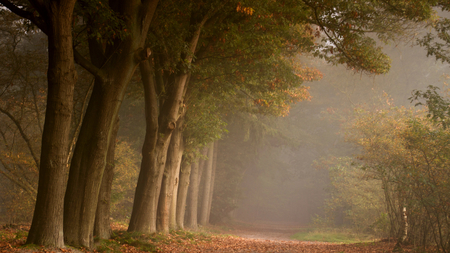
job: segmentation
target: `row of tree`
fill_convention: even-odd
[[[337,64],[345,64],[353,70],[377,74],[386,72],[389,68],[389,58],[383,53],[369,33],[377,35],[379,40],[387,41],[410,31],[410,25],[431,18],[432,6],[441,6],[433,1],[394,1],[390,2],[366,1],[263,1],[160,1],[156,0],[103,2],[90,0],[47,1],[31,0],[27,2],[0,0],[5,9],[1,10],[3,16],[11,16],[11,12],[22,18],[13,22],[13,27],[24,33],[37,33],[32,27],[38,27],[47,37],[48,63],[45,119],[43,123],[39,159],[36,152],[28,151],[39,173],[35,210],[27,242],[61,247],[65,244],[92,247],[94,231],[109,231],[109,203],[114,160],[115,142],[119,123],[118,112],[133,76],[143,87],[146,125],[141,166],[128,230],[149,233],[168,230],[171,223],[183,227],[183,212],[189,175],[192,187],[198,185],[199,178],[196,162],[200,154],[214,156],[213,142],[219,138],[224,129],[221,116],[237,111],[278,115],[286,115],[290,104],[309,98],[307,87],[302,86],[302,82],[317,79],[317,73],[297,64],[295,56],[301,53],[309,53]],[[205,175],[201,219],[202,224],[208,221],[214,174],[213,159],[208,159]],[[81,78],[77,84],[77,71],[75,61],[93,76],[92,85]],[[3,90],[14,91],[20,83],[5,82]],[[18,130],[29,148],[31,144],[25,132]],[[192,188],[190,203],[195,206],[196,190]],[[7,74],[15,74],[13,68],[6,64]],[[30,101],[42,106],[35,95]],[[191,225],[195,224],[196,215],[191,214]],[[7,116],[12,110],[5,109],[1,112]],[[81,121],[75,120],[79,109]],[[37,94],[35,86],[31,85],[33,94]],[[37,117],[40,127],[41,117]],[[15,123],[12,113],[10,119]]]

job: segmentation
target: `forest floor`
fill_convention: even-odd
[[[202,228],[202,232],[174,231],[167,235],[158,234],[152,235],[147,235],[127,233],[124,226],[113,225],[114,234],[113,239],[100,242],[95,250],[69,248],[55,249],[34,245],[24,245],[29,226],[0,227],[0,252],[22,252],[26,253],[37,252],[64,252],[83,253],[106,252],[126,252],[130,253],[147,252],[312,252],[343,252],[347,253],[368,252],[392,252],[395,242],[369,242],[349,244],[299,241],[290,239],[291,235],[297,232],[298,228],[285,226],[279,227],[260,225],[240,225]],[[403,247],[404,252],[418,252],[411,248]]]

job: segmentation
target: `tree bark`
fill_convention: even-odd
[[[145,181],[151,180],[151,171],[147,168],[156,167],[156,144],[159,124],[158,123],[158,103],[156,90],[156,86],[154,78],[153,69],[149,62],[147,61],[140,64],[140,69],[144,91],[144,92],[146,127],[146,132],[142,149],[142,155],[141,168],[134,199],[133,212],[137,212],[152,204],[150,200],[150,192],[144,190],[143,186],[150,183]],[[128,230],[131,231],[138,229],[150,232],[156,232],[156,227],[152,227],[151,217],[139,221],[135,220],[136,214],[132,216]],[[139,227],[134,223],[139,222]]]
[[[38,192],[33,219],[27,240],[27,244],[33,244],[64,247],[63,232],[63,218],[64,196],[66,173],[66,158],[68,154],[70,128],[73,111],[73,96],[75,83],[77,78],[73,56],[72,33],[72,21],[73,11],[76,0],[68,0],[66,1],[53,1],[49,4],[44,6],[37,6],[39,13],[45,20],[47,25],[48,45],[49,63],[47,76],[48,80],[47,106],[42,140],[38,188]]]
[[[186,223],[187,227],[191,228],[192,229],[197,229],[197,218],[198,196],[198,178],[200,161],[197,161],[191,165],[191,171],[189,188],[188,195],[188,205],[187,209],[188,213],[188,217]]]
[[[96,76],[95,82],[91,97],[81,129],[72,160],[65,199],[64,224],[65,239],[68,244],[78,246],[93,247],[93,231],[99,191],[106,163],[106,158],[112,130],[115,121],[128,84],[138,64],[146,58],[137,57],[141,51],[145,41],[150,22],[155,11],[158,0],[139,1],[134,0],[125,2],[115,1],[109,2],[113,9],[124,16],[127,16],[126,25],[130,34],[124,39],[106,47],[105,54],[100,60],[95,57],[91,57],[92,62],[88,62],[77,54],[75,54],[78,63]],[[91,55],[98,51],[99,45],[90,41],[89,45]]]
[[[117,119],[115,123],[111,134],[106,161],[106,164],[99,195],[98,199],[98,203],[96,213],[94,227],[94,236],[100,239],[110,239],[111,235],[110,216],[111,192],[114,174],[114,162],[115,154],[116,138],[119,127],[119,120]]]
[[[181,117],[177,122],[177,126],[172,134],[167,154],[167,159],[162,182],[161,186],[161,190],[159,200],[157,214],[157,230],[164,233],[168,233],[170,226],[170,211],[173,197],[174,193],[175,184],[178,184],[176,173],[179,167],[181,158],[180,153],[183,152],[182,148],[181,127],[183,123],[183,119]]]
[[[180,146],[179,152],[178,152],[177,156],[177,161],[176,170],[174,174],[175,175],[175,179],[173,185],[173,195],[172,200],[170,205],[169,218],[169,228],[172,229],[177,229],[176,217],[177,211],[176,213],[177,207],[178,192],[180,177],[181,163],[184,150],[184,145],[181,127],[180,128],[177,134],[177,138],[179,138]]]
[[[179,183],[177,198],[176,213],[176,224],[178,229],[184,230],[184,223],[186,208],[186,201],[187,197],[191,171],[192,164],[187,162],[188,161],[183,161],[180,168]]]
[[[153,125],[149,118],[154,116],[146,116],[147,120],[147,128],[151,131],[158,128],[156,139],[154,132],[147,134],[145,138],[142,156],[141,170],[139,176],[129,228],[128,231],[136,231],[144,233],[155,233],[157,230],[156,225],[157,211],[157,207],[161,189],[161,185],[167,156],[167,151],[170,143],[170,139],[173,131],[176,127],[176,123],[179,109],[182,104],[182,96],[187,78],[189,74],[182,74],[177,76],[174,85],[172,85],[168,96],[158,117],[158,125]]]
[[[189,74],[188,69],[183,69],[175,76],[173,84],[169,86],[167,96],[161,108],[158,119],[158,126],[148,126],[154,122],[147,121],[147,129],[153,130],[157,127],[157,135],[155,139],[153,133],[146,135],[143,148],[141,168],[136,189],[132,213],[129,226],[128,231],[135,231],[145,233],[154,233],[157,231],[156,227],[157,207],[161,189],[161,185],[167,156],[167,151],[172,133],[176,126],[179,110],[182,105],[183,95],[185,91],[185,87]],[[202,29],[209,17],[207,14],[203,19],[194,33],[189,43],[189,48],[184,60],[184,64],[191,64],[195,54],[195,52]],[[144,75],[149,75],[153,79],[149,72]],[[146,118],[151,117],[146,114]]]
[[[208,155],[208,159],[205,164],[204,172],[204,174],[205,172],[203,184],[204,183],[202,190],[203,190],[202,197],[199,222],[200,221],[201,226],[206,226],[208,223],[208,215],[209,203],[211,187],[212,172],[213,162],[214,146],[214,142],[213,142],[209,144]]]
[[[218,144],[218,141],[217,139],[214,143],[214,149],[213,160],[212,169],[211,186],[209,198],[209,204],[207,213],[207,217],[208,223],[210,220],[210,216],[212,204],[213,195],[215,182],[215,176],[217,165]]]

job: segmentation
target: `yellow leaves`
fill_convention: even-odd
[[[243,7],[239,1],[236,9],[237,12],[240,12],[250,16],[254,13],[254,9],[250,7]]]

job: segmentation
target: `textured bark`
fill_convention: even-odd
[[[158,0],[140,1],[134,0],[132,1],[110,1],[109,3],[114,10],[127,17],[126,26],[130,34],[122,41],[117,41],[112,45],[107,45],[104,51],[105,55],[99,57],[95,54],[102,52],[97,48],[103,48],[96,41],[90,41],[89,45],[92,62],[86,62],[83,58],[76,54],[77,62],[96,76],[95,82],[91,97],[81,129],[72,160],[65,199],[64,222],[64,237],[67,244],[91,248],[93,245],[93,231],[99,191],[106,163],[106,157],[113,127],[115,121],[128,84],[137,66],[142,59],[137,56],[144,44],[149,25],[157,4]]]
[[[181,159],[180,153],[182,152],[182,142],[181,134],[182,118],[180,118],[177,123],[177,126],[172,135],[170,143],[167,154],[167,159],[165,169],[161,186],[161,190],[159,198],[157,214],[157,230],[164,233],[168,233],[170,225],[170,210],[174,193],[175,184],[178,184],[176,173],[179,167]]]
[[[167,156],[167,151],[170,141],[171,135],[176,126],[179,110],[182,105],[183,95],[185,91],[185,87],[189,74],[187,70],[183,70],[175,76],[173,84],[168,87],[167,96],[160,110],[158,120],[158,126],[148,126],[154,122],[147,121],[147,129],[152,129],[157,128],[157,134],[156,138],[152,138],[153,133],[148,135],[148,140],[146,132],[142,156],[143,157],[134,200],[133,208],[128,231],[135,231],[145,233],[153,233],[157,231],[156,227],[157,207],[161,189],[161,185]],[[189,48],[184,61],[185,65],[192,62],[200,35],[203,27],[209,16],[205,16],[194,33],[189,43]],[[151,78],[148,79],[153,79],[152,73],[147,73]],[[146,114],[146,118],[151,117]]]
[[[217,139],[214,143],[214,149],[213,160],[212,169],[211,186],[209,198],[209,204],[207,214],[207,218],[208,222],[210,221],[210,217],[212,202],[214,189],[215,183],[215,176],[217,165],[218,144],[218,143]]]
[[[200,191],[201,182],[203,175],[204,170],[206,165],[207,160],[205,160],[201,158],[199,161],[198,176],[197,183]],[[202,156],[207,158],[209,149],[209,146],[207,146],[202,149]]]
[[[188,215],[186,223],[187,227],[191,228],[192,229],[197,229],[197,217],[198,195],[198,185],[199,161],[192,164],[191,169],[190,181],[188,193],[188,204],[187,209]]]
[[[116,120],[111,135],[111,139],[109,144],[106,162],[105,170],[103,175],[102,182],[98,199],[98,203],[96,213],[94,227],[94,236],[100,239],[110,239],[111,235],[110,217],[111,192],[114,173],[114,163],[116,142],[116,138],[119,127],[119,120]]]
[[[173,195],[170,207],[169,216],[169,228],[172,229],[178,229],[177,223],[176,220],[177,211],[178,195],[178,191],[180,179],[180,176],[181,164],[184,148],[182,136],[180,136],[181,148],[178,155],[178,164],[176,168],[175,175],[174,173],[175,177],[173,188]]]
[[[184,229],[184,223],[186,208],[186,203],[188,191],[189,183],[190,185],[190,180],[191,168],[193,165],[184,161],[183,161],[180,167],[179,182],[177,198],[176,213],[176,224],[178,229]]]
[[[201,207],[199,215],[199,222],[202,226],[206,226],[208,223],[208,215],[209,203],[211,187],[212,172],[213,162],[214,146],[214,142],[213,142],[209,145],[208,154],[208,159],[205,164],[204,173],[204,177],[202,190],[203,190],[202,194]]]
[[[140,70],[142,78],[142,82],[144,87],[145,114],[146,120],[146,132],[142,149],[142,155],[141,168],[134,199],[133,209],[133,213],[146,209],[150,209],[151,202],[150,193],[144,186],[151,183],[153,179],[150,168],[156,167],[156,143],[158,131],[158,105],[155,81],[153,76],[152,67],[148,61],[147,61],[140,64]],[[156,224],[151,222],[152,217],[139,217],[140,219],[136,219],[136,214],[132,215],[128,230],[132,231],[136,230],[152,232],[156,232]]]
[[[176,77],[174,83],[169,91],[169,95],[166,99],[158,118],[158,126],[149,126],[147,121],[147,127],[151,129],[157,128],[158,130],[156,137],[156,146],[155,143],[154,132],[145,137],[142,156],[143,156],[133,207],[132,215],[130,220],[129,231],[136,231],[144,233],[153,233],[157,231],[156,225],[157,209],[161,189],[161,185],[165,167],[167,155],[167,151],[170,143],[170,139],[173,131],[176,127],[176,123],[180,106],[182,105],[182,97],[188,74],[181,74]]]
[[[70,128],[73,111],[73,98],[74,86],[77,80],[72,48],[72,18],[75,0],[51,1],[50,5],[40,6],[36,3],[39,14],[44,18],[47,26],[45,31],[48,36],[48,51],[49,57],[47,107],[42,140],[38,189],[34,215],[26,243],[59,247],[64,247],[63,232],[63,202],[65,186],[66,170],[66,158],[68,154]]]

